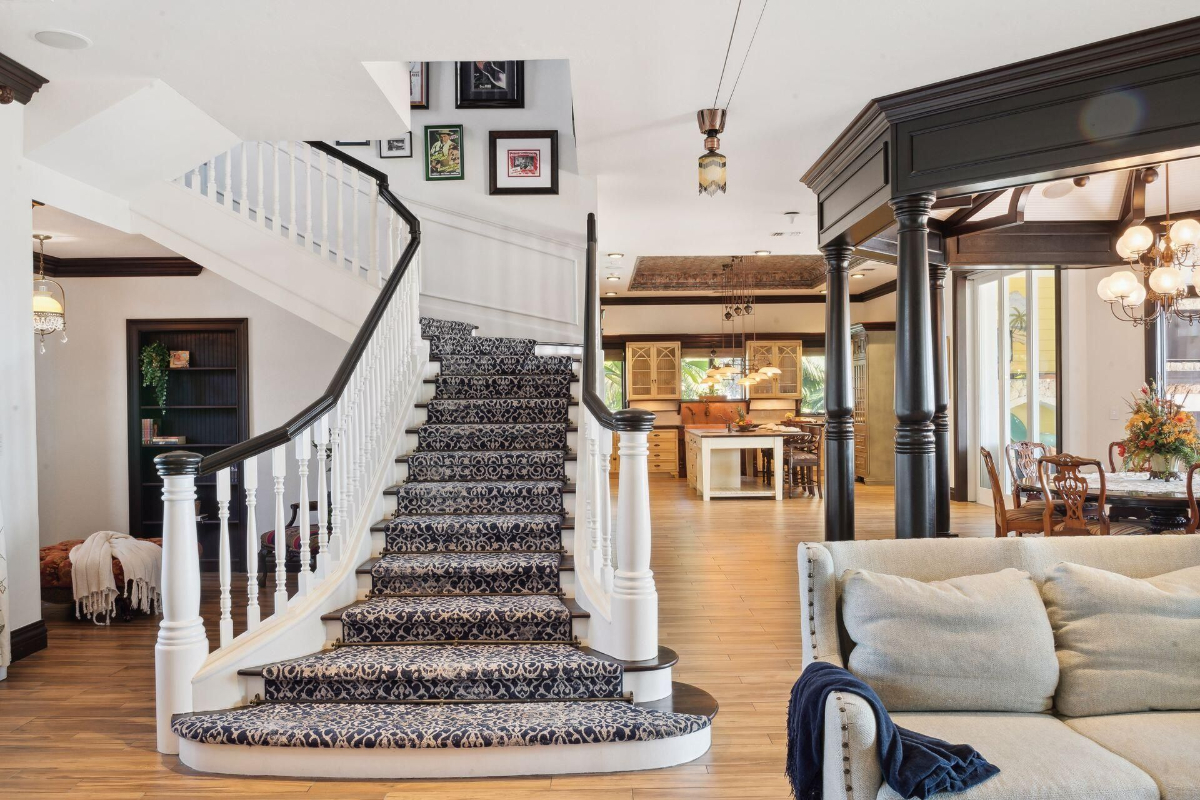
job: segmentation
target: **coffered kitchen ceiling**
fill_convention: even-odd
[[[723,268],[732,262],[729,256],[641,256],[636,259],[628,289],[632,291],[660,292],[667,291],[720,291],[723,286]],[[825,262],[821,255],[745,256],[742,266],[751,291],[758,292],[766,290],[809,290],[821,286],[825,279]]]

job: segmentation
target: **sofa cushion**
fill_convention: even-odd
[[[1038,590],[1028,573],[1011,568],[997,572],[926,583],[908,578],[849,569],[842,577],[843,617],[848,634],[855,643],[848,660],[848,669],[873,687],[889,711],[1001,711],[1038,712],[1050,710],[1058,675],[1052,631]]]
[[[892,717],[897,725],[955,743],[968,743],[1001,770],[998,775],[960,794],[934,796],[965,800],[1158,800],[1159,792],[1154,780],[1142,770],[1047,714],[897,713]],[[878,793],[879,800],[899,800],[899,795],[885,784]]]
[[[1151,712],[1069,719],[1065,723],[1076,731],[1130,762],[1151,776],[1157,784],[1163,800],[1200,800],[1200,717],[1200,712]]]
[[[1076,717],[1157,710],[1200,710],[1200,565],[1146,579],[1133,578],[1100,569],[1064,562],[1048,571],[1042,590],[1055,636],[1061,676],[1055,698],[1056,709],[1065,716]]]

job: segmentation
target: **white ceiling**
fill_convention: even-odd
[[[50,206],[43,206],[33,209],[34,233],[47,234],[54,237],[45,244],[45,254],[61,258],[132,257],[179,257],[176,253],[139,234],[129,234]],[[31,246],[36,253],[38,242],[31,240]]]
[[[703,150],[694,112],[712,102],[737,0],[614,0],[601,4],[539,0],[433,2],[374,0],[340,3],[316,0],[206,0],[202,3],[149,5],[138,0],[6,0],[0,3],[0,50],[51,79],[28,109],[27,138],[38,145],[159,79],[239,137],[249,139],[377,137],[396,130],[399,118],[362,62],[489,58],[570,59],[580,169],[598,178],[601,251],[620,250],[629,266],[637,255],[815,253],[815,200],[798,178],[870,98],[1196,15],[1196,2],[1144,0],[1131,17],[1129,4],[1088,0],[1017,0],[984,4],[945,0],[901,4],[888,0],[824,3],[771,0],[730,109],[721,149],[729,160],[729,194],[697,197],[696,158]],[[728,88],[736,74],[764,0],[744,0],[726,78]],[[34,41],[31,34],[46,27],[78,31],[95,41],[89,50],[54,51]],[[800,236],[772,237],[775,231],[800,232]],[[782,213],[800,211],[792,225]],[[1087,192],[1100,195],[1103,180]]]

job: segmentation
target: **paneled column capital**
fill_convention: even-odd
[[[831,243],[820,248],[824,256],[827,271],[847,271],[849,268],[849,262],[853,256],[854,250],[853,246],[842,243]]]
[[[936,199],[936,194],[926,192],[908,195],[891,199],[889,203],[899,224],[899,231],[913,230],[917,228],[926,229],[933,205]]]

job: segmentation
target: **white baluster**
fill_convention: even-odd
[[[295,151],[295,143],[287,142],[285,153],[285,163],[288,175],[288,195],[289,193],[287,235],[290,241],[299,242],[296,226],[298,212],[299,188],[297,184],[297,155]]]
[[[277,144],[272,143],[272,174],[273,196],[273,206],[272,229],[275,234],[280,235],[282,228],[281,221],[280,172],[279,159],[280,155]]]
[[[206,167],[206,179],[207,181],[205,195],[211,201],[216,203],[215,172],[215,168],[216,162],[215,157],[208,160]]]
[[[232,150],[228,150],[224,155],[224,182],[222,196],[222,205],[226,207],[231,211],[233,210],[232,173]]]
[[[613,627],[621,635],[611,655],[624,660],[643,660],[657,657],[658,603],[653,573],[650,568],[651,546],[651,525],[649,495],[647,430],[620,431],[619,453],[620,457],[616,536],[618,566],[614,574],[611,607]]]
[[[216,473],[216,492],[219,526],[218,565],[219,569],[219,599],[220,619],[219,624],[220,646],[224,647],[232,641],[233,633],[231,590],[231,560],[229,534],[229,510],[231,494],[229,469],[225,468]]]
[[[332,504],[330,546],[330,566],[341,558],[341,527],[343,496],[342,489],[344,477],[342,452],[343,448],[342,437],[342,430],[344,423],[344,401],[339,399],[336,409],[336,424],[330,429],[331,457],[331,500]]]
[[[351,238],[352,246],[351,257],[352,277],[360,278],[360,239],[359,216],[361,173],[353,166],[350,170],[351,212],[352,216],[351,227]]]
[[[260,541],[257,531],[256,515],[258,479],[257,464],[257,456],[251,456],[243,462],[243,482],[246,497],[245,546],[247,581],[247,629],[252,632],[259,626],[261,618],[258,578]]]
[[[327,466],[329,435],[329,415],[322,415],[316,423],[314,439],[317,446],[318,551],[317,574],[318,580],[323,580],[329,573],[329,532],[327,523],[330,510],[328,501]]]
[[[312,588],[311,554],[310,539],[311,534],[310,517],[310,504],[308,478],[309,449],[311,445],[310,431],[306,428],[294,441],[298,465],[299,485],[299,504],[298,531],[300,539],[299,556],[300,560],[299,595],[306,596]]]
[[[321,203],[320,208],[321,230],[320,254],[323,259],[328,259],[330,251],[329,242],[329,233],[330,229],[328,213],[328,168],[332,157],[323,152],[318,160],[320,167],[320,187]]]
[[[584,508],[576,511],[583,511],[586,521],[587,551],[587,562],[593,576],[599,580],[601,565],[600,553],[601,549],[599,523],[599,484],[597,424],[590,416],[580,428],[581,435],[584,439],[584,447],[583,458],[577,462],[577,466],[586,465],[585,482],[579,488],[578,500],[581,495],[584,499]]]
[[[343,182],[346,168],[343,162],[337,161],[335,167],[336,204],[337,262],[339,270],[345,270],[347,262],[345,252],[344,221],[344,199],[345,189]]]
[[[370,251],[369,255],[370,265],[370,280],[373,286],[382,287],[383,281],[379,263],[378,188],[377,182],[373,179],[369,181],[370,191],[368,200],[370,211],[369,233],[370,239]]]
[[[248,147],[246,143],[242,143],[238,147],[240,158],[240,178],[241,194],[239,200],[239,214],[243,217],[249,219],[249,195],[248,172]]]
[[[313,253],[313,233],[313,185],[312,166],[313,149],[310,145],[304,144],[305,160],[303,166],[305,197],[305,217],[304,240],[306,252]]]
[[[256,223],[262,227],[266,228],[265,195],[265,174],[264,170],[266,145],[263,141],[256,144],[257,163],[256,167],[257,171],[257,202],[255,210],[256,216]]]
[[[611,592],[615,565],[612,543],[612,511],[610,475],[611,467],[612,437],[608,430],[600,430],[600,469],[601,473],[600,486],[600,526],[602,563],[601,574],[601,582],[605,592]]]
[[[193,712],[192,680],[208,656],[209,646],[200,612],[200,578],[195,503],[195,480],[202,457],[195,453],[176,451],[159,455],[154,459],[157,472],[163,480],[162,615],[155,650],[155,687],[157,750],[165,754],[178,754],[178,737],[171,731],[172,715]]]
[[[287,609],[288,595],[286,585],[286,557],[288,545],[287,539],[284,494],[286,474],[286,445],[279,445],[272,450],[272,472],[274,484],[275,512],[274,544],[276,565],[275,574],[274,613],[281,614]]]

